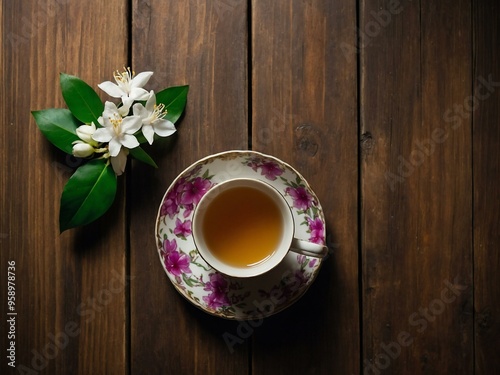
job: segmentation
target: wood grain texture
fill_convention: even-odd
[[[335,0],[211,0],[207,1],[119,0],[78,2],[73,0],[0,0],[0,310],[0,374],[93,374],[258,375],[271,374],[500,374],[500,272],[500,190],[500,124],[499,5],[497,0]],[[228,348],[222,334],[242,332],[242,324],[209,316],[183,299],[169,282],[158,259],[154,235],[155,219],[162,196],[175,177],[193,162],[217,151],[250,148],[282,158],[302,173],[320,199],[327,221],[327,242],[332,250],[310,290],[292,307],[264,320],[239,344]],[[60,72],[78,75],[92,86],[112,78],[113,71],[129,64],[136,71],[153,70],[155,74],[146,87],[157,91],[168,86],[190,84],[187,108],[174,137],[157,141],[150,150],[160,169],[131,161],[120,181],[117,200],[105,217],[86,227],[58,234],[59,199],[64,185],[80,162],[55,149],[37,129],[30,110],[65,107],[58,82]],[[7,366],[7,261],[16,262],[16,370]]]
[[[122,65],[127,53],[126,8],[124,0],[113,0],[108,2],[90,1],[82,3],[65,1],[2,2],[1,50],[2,86],[1,101],[2,131],[0,188],[2,192],[1,247],[1,268],[2,290],[7,276],[6,260],[16,261],[17,359],[18,371],[56,374],[125,373],[125,290],[123,286],[125,266],[124,205],[122,192],[118,194],[117,201],[105,219],[92,226],[59,234],[58,223],[59,199],[64,185],[79,162],[55,150],[37,129],[29,110],[64,107],[59,86],[59,71],[79,76],[94,86],[112,76],[113,68]],[[92,22],[104,14],[116,14],[112,20],[98,23]],[[2,329],[1,350],[6,353],[6,338]],[[2,293],[2,314],[7,310]],[[2,358],[2,369],[7,362]]]
[[[470,3],[466,1],[445,1],[439,2],[423,1],[383,1],[376,3],[362,1],[360,6],[361,51],[361,136],[372,140],[372,148],[363,151],[361,165],[362,206],[361,211],[363,299],[363,373],[369,374],[403,374],[471,373],[473,367],[472,332],[472,284],[471,139],[471,120],[465,117],[458,127],[451,122],[449,112],[471,94],[471,42]]]
[[[500,264],[500,191],[498,183],[500,179],[500,156],[499,152],[500,138],[500,72],[498,47],[500,40],[499,14],[500,10],[498,2],[492,1],[473,1],[474,52],[474,87],[473,100],[470,104],[473,117],[474,187],[474,285],[475,307],[475,374],[489,374],[500,373],[500,358],[497,351],[500,346],[500,293],[498,268]]]
[[[155,171],[144,165],[134,165],[131,171],[130,201],[131,273],[135,276],[131,290],[131,374],[248,374],[248,343],[238,345],[232,354],[222,336],[225,331],[234,332],[238,323],[222,320],[199,311],[174,290],[159,261],[154,236],[156,215],[164,193],[176,176],[199,158],[225,150],[247,148],[247,9],[245,2],[235,2],[234,6],[221,7],[221,1],[164,2],[156,1],[133,1],[133,29],[132,60],[135,71],[150,69],[155,72],[151,82],[157,90],[168,86],[190,84],[190,89],[185,116],[180,123],[176,135],[162,144],[160,141],[153,145],[153,155],[160,168]]]
[[[291,164],[308,180],[321,202],[327,222],[328,243],[333,253],[325,262],[317,279],[304,297],[288,310],[265,320],[254,334],[252,363],[254,374],[359,374],[358,275],[357,206],[357,165],[356,56],[343,51],[342,47],[355,45],[356,10],[354,2],[306,1],[257,1],[252,1],[252,149],[274,155]]]

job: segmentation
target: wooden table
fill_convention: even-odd
[[[71,0],[3,1],[0,12],[2,101],[0,265],[1,356],[2,374],[379,374],[500,374],[500,290],[499,286],[500,156],[500,3],[495,0],[409,0],[353,1],[344,0],[250,1]],[[236,335],[242,323],[209,316],[184,300],[171,285],[158,259],[154,234],[156,213],[165,189],[183,169],[204,156],[231,149],[250,149],[277,156],[301,171],[318,195],[325,212],[331,256],[324,263],[317,280],[298,303],[249,330],[231,350],[223,339],[225,331]],[[59,72],[77,75],[94,87],[123,66],[155,71],[149,89],[190,84],[186,112],[169,147],[153,147],[158,170],[133,162],[119,179],[118,197],[109,212],[94,224],[58,234],[58,214],[61,191],[78,162],[53,148],[39,132],[29,111],[64,106],[58,82]],[[15,370],[8,366],[7,288],[8,262],[15,262]]]

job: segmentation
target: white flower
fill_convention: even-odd
[[[128,153],[129,155],[129,150],[125,148],[122,148],[116,157],[112,157],[110,158],[112,167],[114,171],[117,176],[122,175],[125,170],[127,159]]]
[[[136,103],[133,107],[133,111],[134,115],[140,117],[142,121],[142,133],[149,143],[152,144],[155,133],[161,137],[165,137],[172,134],[177,130],[171,121],[164,119],[164,118],[167,113],[164,104],[156,104],[156,97],[153,91],[151,91],[145,107],[140,103]]]
[[[127,116],[129,112],[131,106],[134,101],[133,99],[127,98],[123,97],[125,98],[122,98],[122,105],[119,107],[117,107],[118,113],[123,117]]]
[[[91,144],[83,142],[84,141],[76,141],[74,142],[73,143],[73,150],[72,152],[75,157],[84,158],[88,157],[94,154],[95,150],[95,149]]]
[[[142,124],[140,117],[132,116],[123,117],[114,103],[110,102],[105,102],[105,109],[102,115],[98,120],[103,127],[96,130],[92,136],[95,141],[102,142],[109,142],[109,152],[111,157],[117,157],[122,147],[123,146],[129,149],[139,146],[139,142],[133,134],[139,130]]]
[[[128,68],[121,72],[118,71],[114,72],[114,76],[116,84],[109,81],[105,81],[97,86],[113,98],[121,98],[124,103],[128,99],[132,101],[135,100],[146,100],[148,96],[148,92],[142,88],[148,81],[154,72],[142,72],[137,75]]]
[[[93,122],[89,125],[83,125],[79,126],[76,130],[76,133],[80,139],[84,142],[89,144],[95,147],[98,145],[96,141],[92,138],[92,136],[96,130],[96,126]]]

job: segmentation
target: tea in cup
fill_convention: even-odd
[[[193,220],[193,236],[196,247],[204,260],[215,269],[224,274],[235,277],[251,277],[260,275],[269,271],[279,264],[289,251],[320,258],[326,255],[328,247],[294,238],[295,225],[293,215],[288,203],[278,190],[266,182],[250,178],[238,178],[223,182],[215,186],[204,195],[195,210]]]

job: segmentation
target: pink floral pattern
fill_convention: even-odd
[[[188,217],[191,213],[195,205],[199,202],[202,197],[213,185],[209,179],[201,177],[195,177],[191,179],[187,178],[180,178],[169,191],[166,196],[161,207],[160,212],[162,216],[168,215],[171,219],[180,212],[181,209],[184,209],[184,218]]]
[[[164,242],[163,250],[162,254],[166,270],[173,275],[178,276],[191,273],[190,266],[190,261],[189,257],[185,254],[177,251],[177,244],[175,240],[169,241],[167,238]]]
[[[247,177],[258,178],[272,185],[281,192],[292,208],[296,224],[296,235],[315,243],[324,243],[325,239],[324,219],[318,200],[304,179],[290,166],[273,157],[250,151],[234,151],[211,156],[196,163],[180,175],[168,189],[159,210],[157,224],[157,237],[160,258],[168,277],[177,290],[191,302],[211,314],[230,319],[245,319],[268,316],[284,309],[303,295],[315,278],[322,263],[321,259],[289,253],[282,264],[260,278],[238,279],[225,276],[214,270],[204,261],[196,250],[192,236],[192,221],[193,211],[203,195],[218,182],[222,182],[224,178]]]
[[[245,163],[246,165],[251,167],[256,173],[260,167],[261,170],[261,175],[267,179],[273,181],[284,173],[284,169],[276,162],[271,160],[260,157],[252,157],[247,159]]]
[[[177,218],[175,223],[175,227],[173,233],[177,236],[185,238],[186,237],[192,234],[192,224],[191,220],[188,220],[182,221],[178,218]]]
[[[207,307],[214,310],[230,305],[230,301],[228,297],[229,283],[224,276],[217,272],[209,273],[210,280],[204,286],[203,290],[208,291],[209,295],[203,296],[203,301],[207,303]]]
[[[180,178],[177,182],[173,187],[167,194],[165,198],[161,207],[161,215],[163,216],[168,215],[171,219],[179,212],[180,206],[180,200],[179,198],[182,193],[183,188],[185,184],[185,178]]]
[[[200,177],[196,177],[188,183],[184,185],[182,191],[179,196],[179,201],[181,205],[188,206],[197,204],[205,193],[208,191],[211,186],[211,182],[208,180]]]
[[[321,244],[325,242],[325,230],[323,221],[319,218],[314,219],[308,218],[307,217],[307,222],[309,226],[310,235],[309,240],[310,241],[314,243]]]
[[[307,210],[315,203],[312,195],[308,192],[304,186],[298,186],[296,187],[287,187],[285,192],[292,197],[293,201],[293,207],[294,207],[300,210]]]

